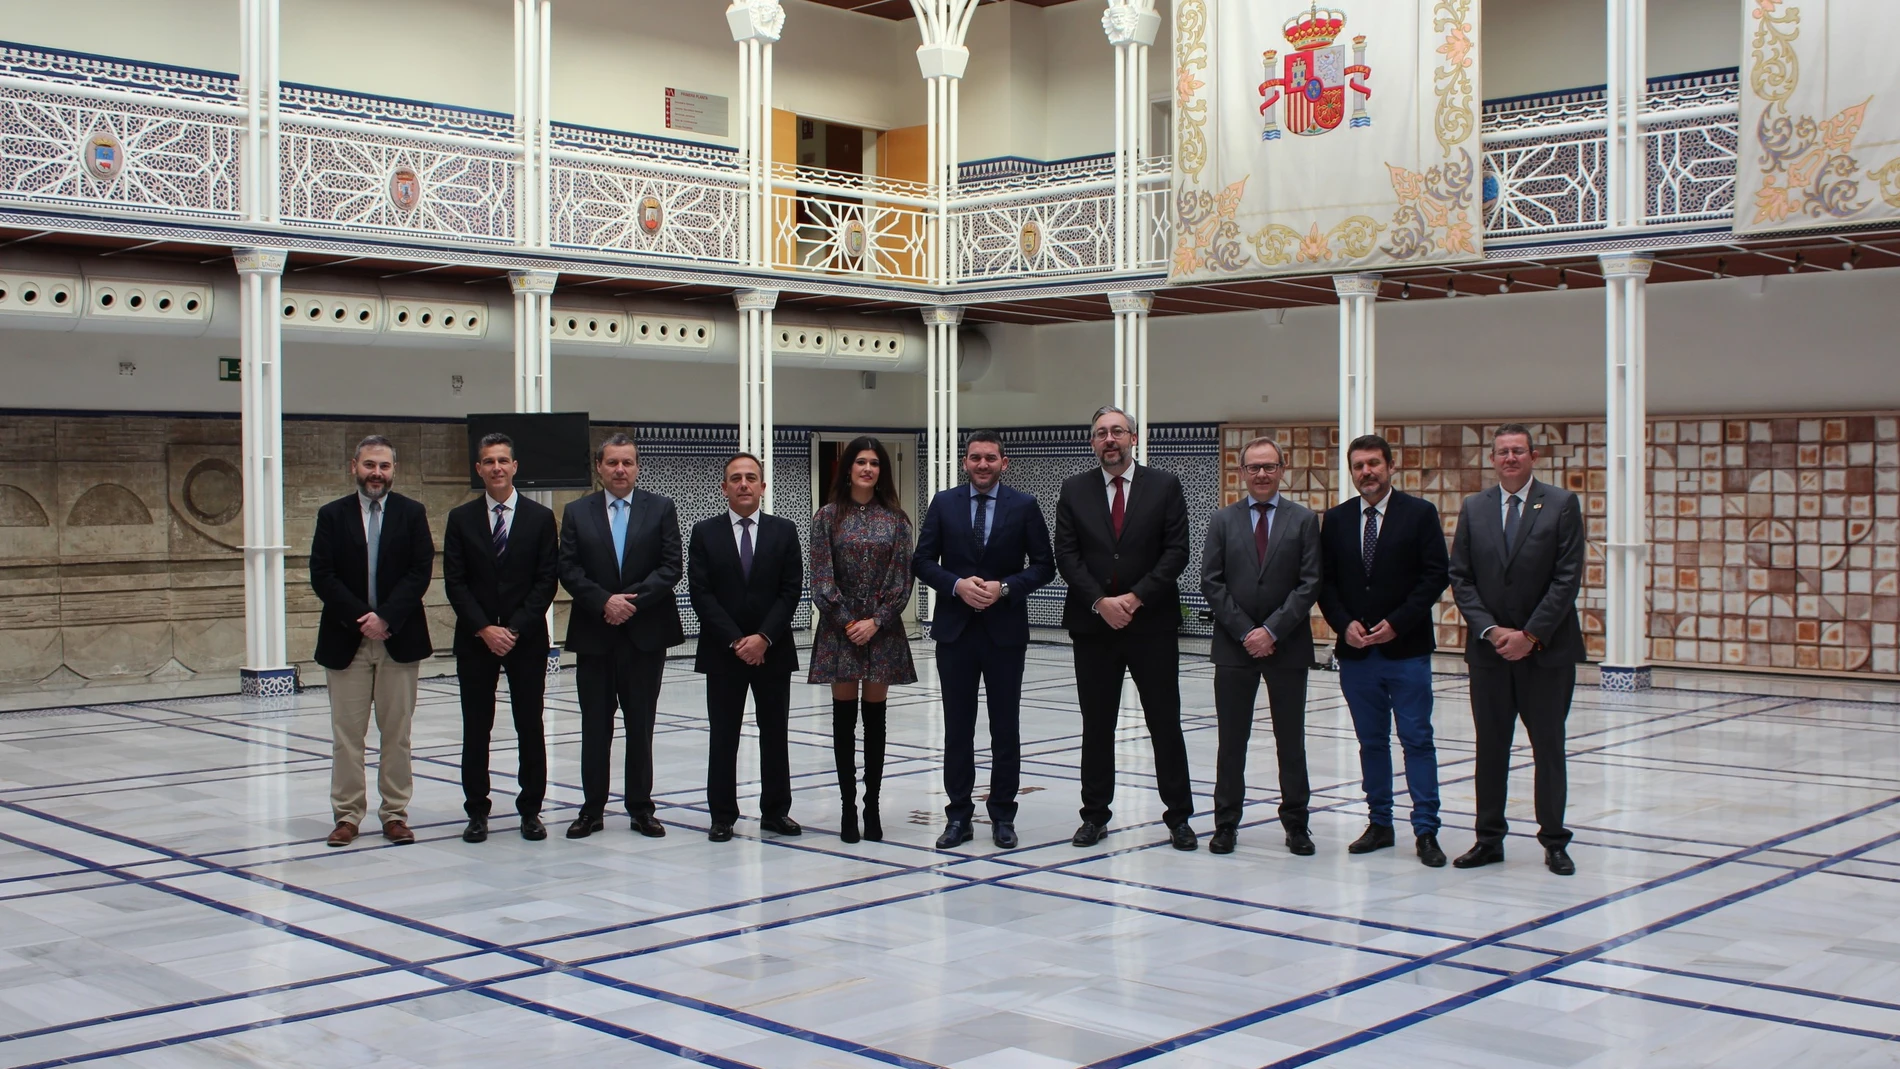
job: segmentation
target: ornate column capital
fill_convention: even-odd
[[[779,0],[735,0],[726,10],[726,16],[733,40],[739,42],[756,39],[766,42],[776,42],[781,36],[786,16]]]
[[[1357,297],[1377,297],[1383,282],[1383,275],[1376,273],[1359,273],[1332,276],[1336,294],[1343,299]]]
[[[779,295],[779,291],[773,290],[753,289],[734,292],[735,306],[742,311],[769,311],[775,308]]]
[[[511,291],[516,294],[533,294],[545,296],[552,293],[558,279],[558,272],[552,272],[523,270],[525,271],[510,271],[509,276]]]
[[[1607,253],[1598,255],[1603,276],[1606,280],[1627,278],[1646,279],[1651,272],[1654,262],[1653,257],[1639,253]]]
[[[1131,45],[1153,46],[1160,23],[1160,16],[1150,8],[1146,9],[1129,0],[1111,0],[1100,22],[1110,44],[1116,47]]]
[[[922,76],[926,79],[943,78],[960,79],[964,76],[969,60],[969,49],[961,45],[943,44],[926,44],[917,48],[917,56]]]
[[[281,275],[285,269],[288,254],[287,250],[260,247],[235,249],[233,254],[239,274]]]
[[[957,306],[931,306],[920,309],[925,326],[959,326],[964,316],[964,308]]]
[[[1139,315],[1147,315],[1152,308],[1153,293],[1145,291],[1110,292],[1107,296],[1112,311],[1118,315],[1132,314]]]

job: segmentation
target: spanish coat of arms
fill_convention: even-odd
[[[1372,72],[1365,62],[1366,36],[1352,37],[1351,63],[1347,62],[1347,45],[1336,43],[1345,26],[1346,16],[1342,10],[1318,8],[1315,1],[1306,13],[1296,14],[1285,23],[1283,33],[1293,50],[1281,59],[1277,50],[1269,49],[1262,53],[1266,79],[1259,87],[1263,141],[1280,140],[1282,129],[1299,136],[1318,136],[1338,128],[1346,119],[1348,95],[1353,94],[1350,128],[1371,126],[1366,104],[1372,90],[1366,83]],[[1276,105],[1284,103],[1284,121],[1276,116]]]

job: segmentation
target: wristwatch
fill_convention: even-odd
[[[1010,588],[1007,583],[999,584],[999,597],[1006,597],[1010,596]]]

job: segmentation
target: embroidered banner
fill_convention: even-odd
[[[1900,218],[1900,67],[1893,59],[1899,41],[1892,0],[1755,0],[1743,6],[1743,87],[1741,93],[1735,231],[1766,231]]]
[[[1203,282],[1239,277],[1359,271],[1385,266],[1473,260],[1482,253],[1479,46],[1480,0],[1349,0],[1322,8],[1311,0],[1178,0],[1176,30],[1175,237],[1170,282]]]

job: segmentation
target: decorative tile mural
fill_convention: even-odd
[[[1900,417],[1886,413],[1730,418],[1664,418],[1650,421],[1652,592],[1648,629],[1650,657],[1657,664],[1884,674],[1900,672],[1896,649],[1900,597]],[[1492,422],[1389,425],[1380,431],[1394,445],[1399,487],[1438,506],[1450,537],[1464,496],[1488,487],[1492,478],[1487,453]],[[1536,475],[1581,495],[1590,543],[1579,607],[1591,660],[1603,656],[1604,425],[1597,422],[1530,423],[1543,451]],[[1282,491],[1318,509],[1335,502],[1339,443],[1337,426],[1222,426],[1222,500],[1232,502],[1244,493],[1238,468],[1240,445],[1261,434],[1286,443],[1290,467]],[[1433,614],[1440,648],[1461,649],[1465,640],[1463,621],[1447,592]],[[1331,634],[1315,613],[1317,634]]]

